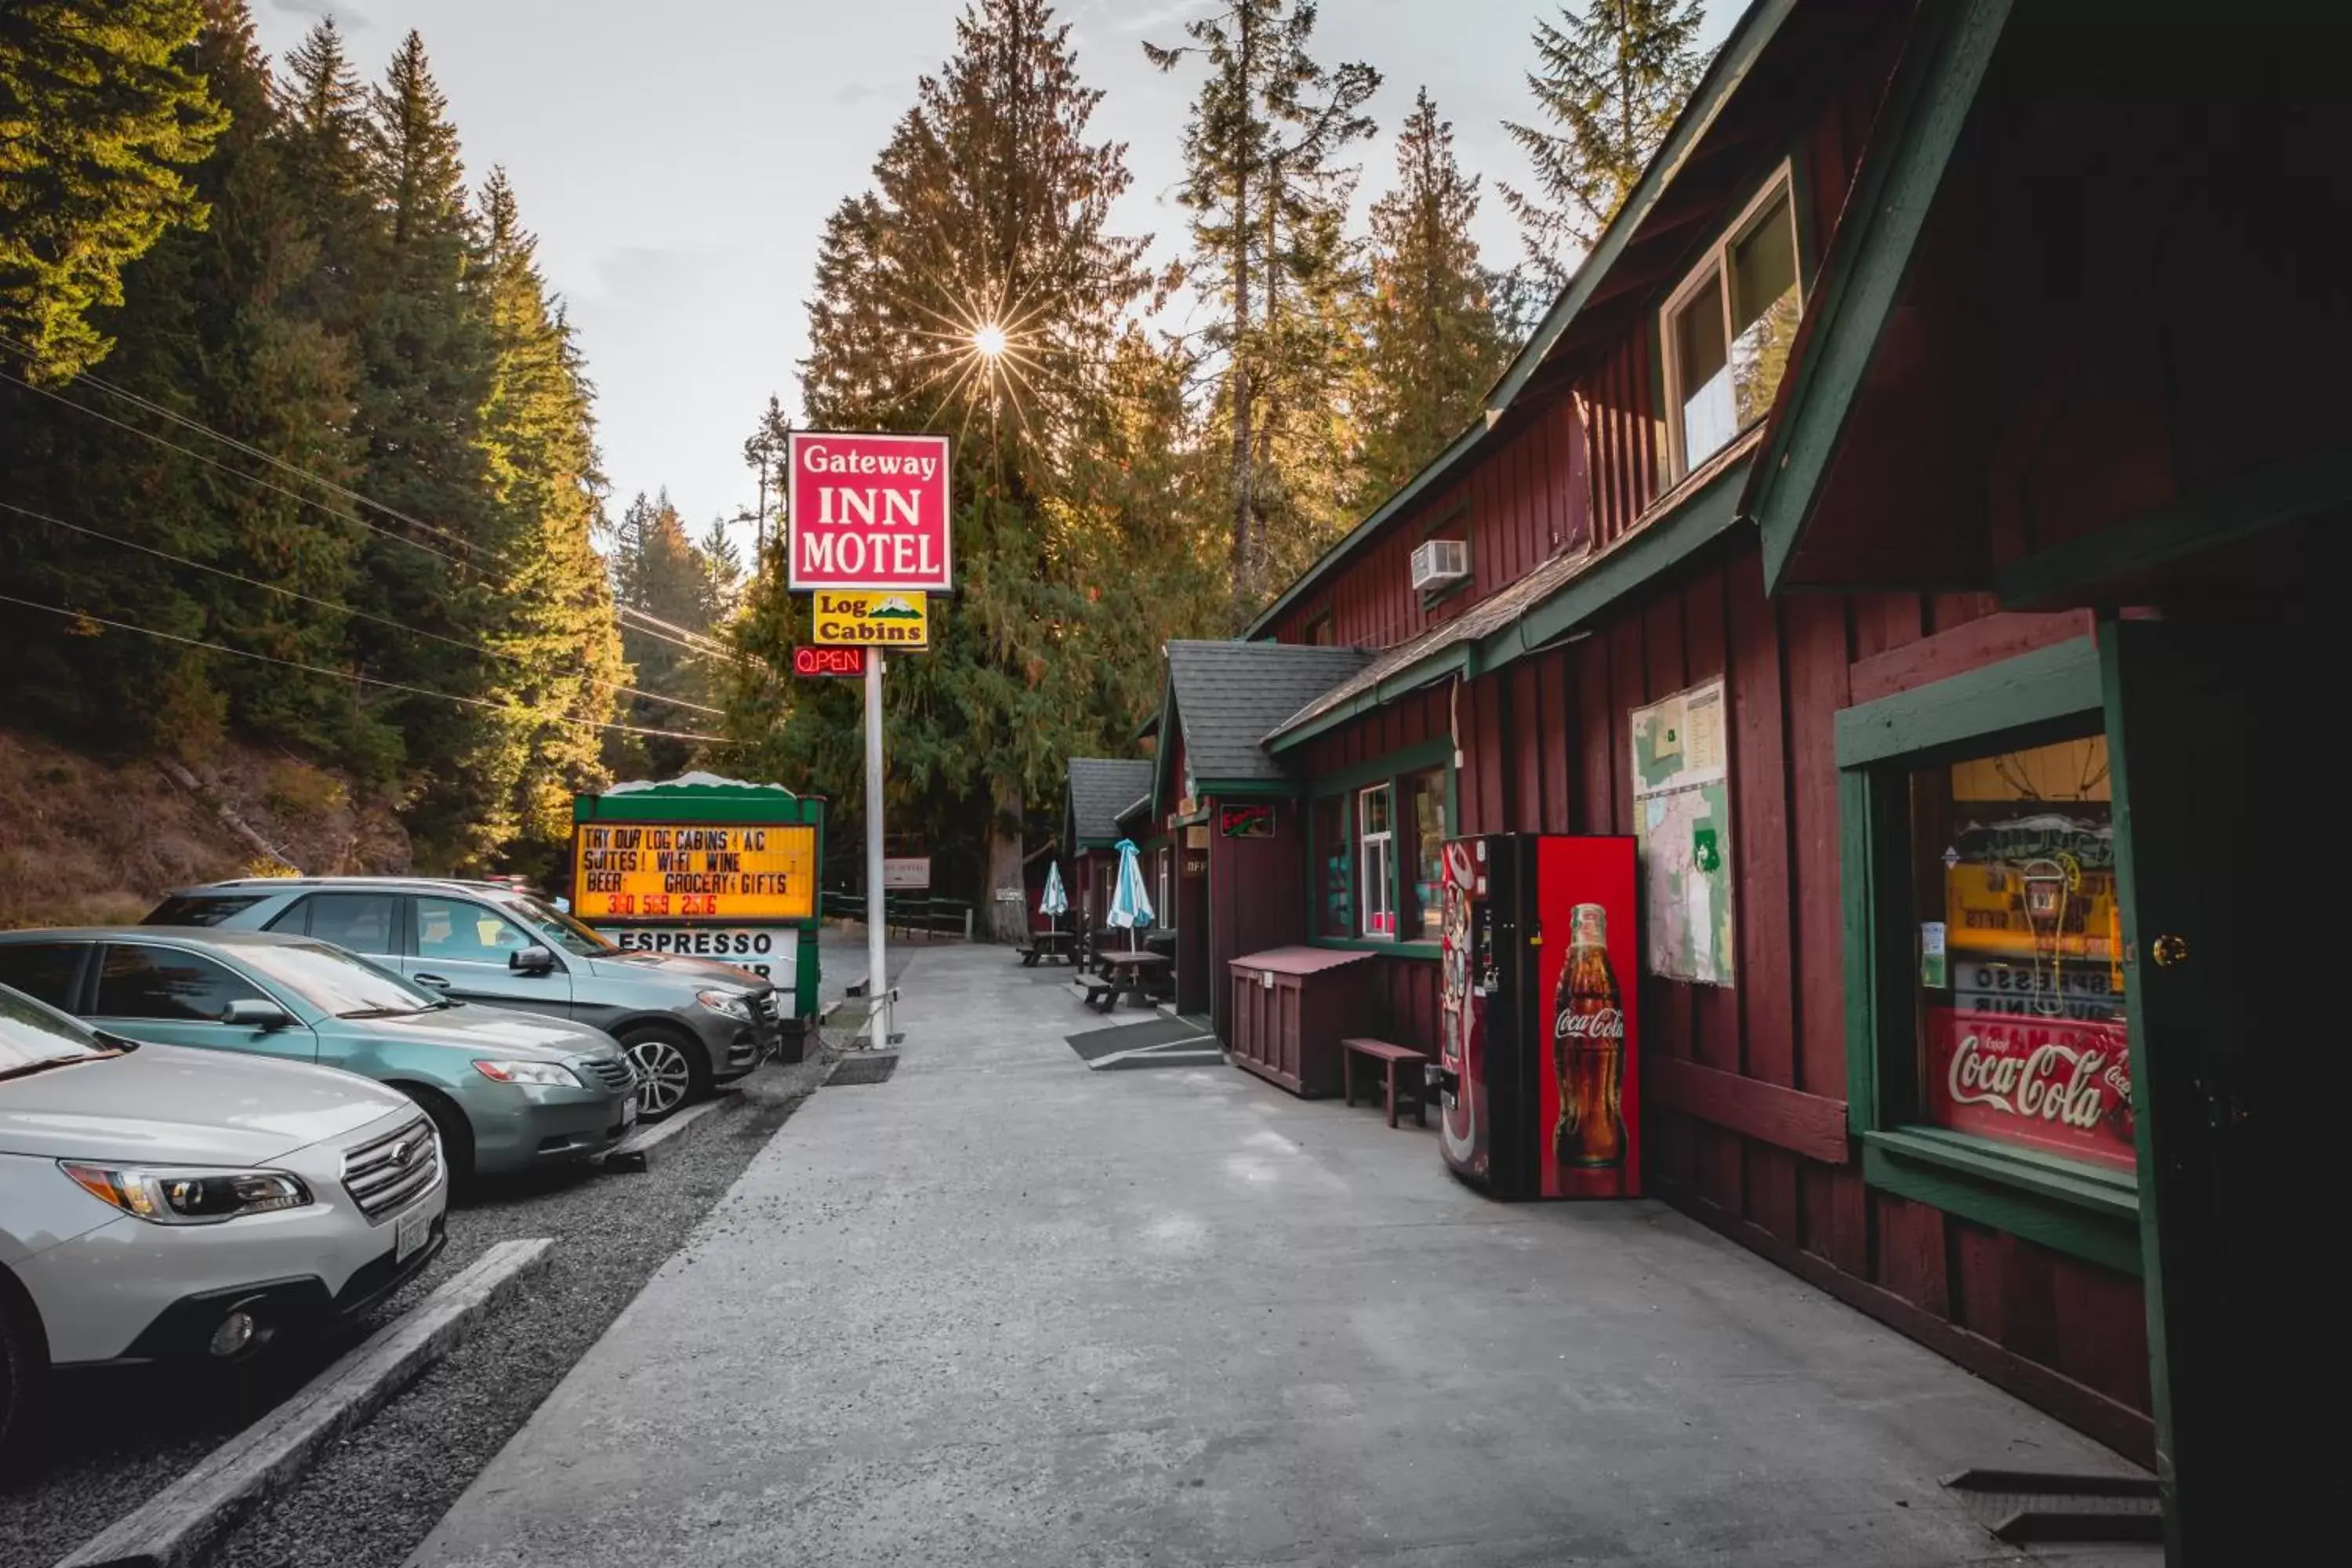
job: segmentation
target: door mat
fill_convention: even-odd
[[[1217,1039],[1194,1022],[1180,1018],[1157,1016],[1137,1023],[1093,1030],[1066,1037],[1066,1042],[1091,1070],[1117,1070],[1159,1067],[1184,1067],[1223,1062],[1223,1054]]]
[[[1978,1522],[2001,1541],[2013,1545],[2063,1542],[2161,1542],[2163,1520],[2153,1477],[2054,1473],[1975,1468],[1946,1478],[1943,1484],[1958,1495]]]
[[[847,1056],[837,1062],[825,1080],[826,1087],[869,1086],[885,1082],[893,1075],[899,1060],[899,1053],[893,1051],[868,1051]]]

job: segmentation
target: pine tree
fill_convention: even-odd
[[[492,170],[479,202],[486,248],[479,275],[494,357],[490,390],[479,422],[491,512],[483,543],[505,565],[482,632],[499,660],[485,670],[498,695],[516,707],[474,750],[489,809],[474,823],[474,858],[522,854],[544,869],[570,835],[572,794],[606,783],[598,724],[614,719],[625,668],[609,584],[592,539],[601,521],[591,395],[571,331],[536,265],[536,239],[522,226],[517,198],[502,170]]]
[[[1470,230],[1478,207],[1478,180],[1463,173],[1454,154],[1452,130],[1423,89],[1397,142],[1398,184],[1371,207],[1370,293],[1365,307],[1365,374],[1360,403],[1364,446],[1355,510],[1367,510],[1398,489],[1479,416],[1482,397],[1507,361],[1509,345]]]
[[[1527,78],[1544,124],[1505,123],[1535,166],[1536,183],[1529,190],[1501,186],[1507,204],[1519,221],[1528,264],[1547,299],[1565,288],[1572,257],[1589,249],[1622,204],[1664,140],[1704,67],[1696,41],[1704,21],[1701,0],[1587,0],[1583,11],[1563,4],[1559,25],[1538,20],[1533,38],[1541,65]]]
[[[641,491],[628,506],[618,527],[611,564],[615,604],[693,633],[709,632],[710,573],[666,490],[651,500]],[[683,637],[625,619],[620,637],[636,687],[645,691],[709,704],[714,679],[711,658],[682,645]],[[667,777],[683,771],[693,754],[692,743],[647,736],[617,752],[622,764]],[[647,698],[631,699],[628,722],[655,729],[699,728],[677,724],[679,710]]]
[[[340,662],[348,620],[334,608],[352,584],[359,531],[278,489],[242,482],[192,455],[184,430],[168,447],[56,401],[16,394],[0,433],[0,465],[15,476],[5,500],[112,538],[0,518],[0,559],[22,552],[5,574],[33,597],[272,658],[331,668]],[[339,425],[353,396],[350,355],[301,310],[296,285],[318,256],[291,189],[267,76],[242,0],[205,0],[205,26],[183,62],[203,78],[231,121],[189,179],[212,215],[207,231],[176,226],[122,273],[126,303],[94,319],[119,345],[105,367],[107,384],[313,473],[348,479],[353,454]],[[225,724],[342,754],[363,774],[379,777],[394,738],[362,715],[349,686],[127,631],[88,637],[46,618],[21,629],[13,667],[31,711],[53,727],[127,746],[152,743],[199,759]],[[164,418],[86,384],[65,388],[64,397],[108,417],[157,430]],[[198,437],[194,448],[252,468],[245,456]],[[212,567],[194,570],[139,547]]]
[[[92,309],[122,303],[121,268],[149,249],[173,224],[202,225],[206,210],[184,171],[201,162],[227,123],[190,56],[205,16],[200,0],[12,0],[0,9],[0,363],[14,363],[46,379],[61,378],[98,363],[113,345],[88,319]]]
[[[1108,210],[1129,179],[1121,145],[1089,137],[1099,93],[1080,81],[1067,31],[1041,0],[973,0],[957,23],[955,53],[937,77],[926,78],[876,166],[876,190],[837,208],[826,228],[811,314],[812,353],[804,366],[803,407],[818,427],[937,428],[961,434],[955,470],[957,594],[944,607],[933,651],[892,663],[889,725],[894,786],[935,855],[983,860],[982,887],[1018,886],[1028,813],[1056,786],[1063,756],[1106,743],[1088,670],[1070,654],[1070,633],[1087,605],[1048,507],[1101,390],[1101,370],[1124,311],[1148,287],[1139,242],[1110,233]],[[855,694],[812,694],[774,755],[840,801],[857,799],[857,773],[830,771],[855,755]],[[974,348],[979,329],[993,324],[1006,333],[1006,352],[992,360]],[[986,902],[1000,936],[1019,931],[1021,907]],[[788,622],[758,601],[751,619],[771,637]],[[754,710],[737,728],[765,734],[766,715]]]
[[[1194,278],[1211,289],[1223,313],[1208,344],[1225,357],[1221,402],[1231,458],[1228,489],[1233,593],[1238,614],[1254,607],[1271,574],[1317,549],[1339,522],[1333,441],[1345,375],[1345,298],[1356,283],[1343,224],[1355,172],[1334,162],[1348,146],[1372,134],[1375,125],[1361,110],[1381,79],[1368,64],[1320,67],[1307,53],[1318,14],[1312,0],[1232,0],[1224,10],[1186,24],[1192,44],[1172,48],[1145,44],[1148,58],[1165,71],[1197,55],[1208,71],[1185,132],[1185,205],[1193,212]]]

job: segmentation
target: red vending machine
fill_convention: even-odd
[[[1632,1197],[1641,1194],[1635,840],[1631,837],[1573,837],[1506,834],[1452,840],[1445,846],[1441,967],[1441,1060],[1429,1069],[1441,1108],[1441,1144],[1449,1169],[1491,1195],[1506,1199]]]

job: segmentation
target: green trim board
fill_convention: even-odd
[[[1332,546],[1251,621],[1240,635],[1246,640],[1262,637],[1275,622],[1392,519],[1404,511],[1484,444],[1600,286],[1747,78],[1796,5],[1797,0],[1757,0],[1742,14],[1715,54],[1662,143],[1601,237],[1506,372],[1486,396],[1483,414],[1404,486]]]
[[[1836,716],[1836,758],[1843,769],[1900,757],[1926,763],[1940,749],[1992,734],[2097,712],[2105,700],[2100,659],[2094,639],[2084,636],[2011,658],[1974,670],[1841,710]]]
[[[1439,766],[1447,766],[1451,782],[1452,748],[1450,741],[1435,739],[1401,749],[1380,758],[1313,778],[1306,788],[1311,797],[1321,797],[1385,779],[1390,779]]]
[[[2338,445],[2254,470],[2084,536],[2060,543],[1997,570],[1994,584],[2005,609],[2029,609],[2059,605],[2096,592],[2125,574],[2169,565],[2264,532],[2352,508],[2352,448]]]
[[[2097,648],[2084,637],[1841,711],[1837,717],[1848,1122],[1863,1144],[1865,1184],[2127,1273],[2140,1270],[2137,1181],[2056,1155],[1915,1121],[1920,1098],[1912,869],[1909,839],[1910,771],[2001,738],[2031,743],[2057,728],[2077,734],[2101,722],[2105,695]]]
[[[1866,153],[1809,307],[1802,345],[1779,402],[1746,510],[1757,519],[1762,537],[1766,592],[1776,591],[1817,500],[1911,268],[1920,236],[2012,8],[2011,0],[1931,0],[1921,7],[1922,21],[1895,71],[1871,143],[1884,153]]]
[[[1442,944],[1438,942],[1360,937],[1340,938],[1316,936],[1309,939],[1308,945],[1330,950],[1378,952],[1402,958],[1435,961],[1442,957]]]
[[[1380,710],[1391,701],[1455,674],[1466,679],[1474,675],[1475,648],[1459,642],[1408,666],[1293,730],[1286,731],[1266,742],[1266,750],[1278,755],[1363,714]]]

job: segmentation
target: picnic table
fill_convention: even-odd
[[[1106,1014],[1115,1009],[1122,994],[1131,994],[1138,1002],[1149,1002],[1151,991],[1161,988],[1164,978],[1172,969],[1172,958],[1148,951],[1099,952],[1097,959],[1104,979],[1089,989],[1088,1003]]]
[[[1028,944],[1018,949],[1023,967],[1034,967],[1042,961],[1059,963],[1076,963],[1076,953],[1064,945],[1072,940],[1072,933],[1055,930],[1031,932]]]

